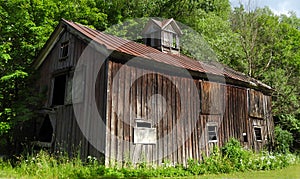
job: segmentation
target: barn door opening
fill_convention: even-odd
[[[60,105],[64,105],[65,97],[66,78],[67,77],[65,73],[64,75],[56,76],[54,79],[53,93],[52,98],[52,106]]]
[[[50,142],[52,141],[53,133],[54,130],[50,120],[49,115],[46,115],[41,127],[40,130],[38,137],[40,142]]]

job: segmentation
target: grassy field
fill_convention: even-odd
[[[58,156],[52,155],[45,151],[41,151],[35,154],[17,157],[15,161],[5,161],[0,159],[0,179],[5,178],[35,178],[39,179],[66,178],[112,178],[121,177],[125,178],[136,177],[142,177],[147,178],[152,177],[156,178],[171,177],[177,177],[182,179],[195,178],[252,178],[300,178],[300,160],[296,155],[290,154],[276,154],[263,152],[258,154],[248,151],[243,150],[240,148],[232,147],[231,150],[232,155],[222,155],[221,151],[216,151],[210,156],[201,162],[196,161],[192,159],[188,161],[187,168],[180,165],[176,166],[170,166],[164,165],[157,167],[150,166],[145,163],[141,163],[136,166],[129,165],[123,168],[117,166],[112,166],[108,168],[100,164],[96,158],[89,156],[86,162],[84,162],[78,157],[70,158],[64,155]],[[229,173],[227,174],[212,174],[214,173]],[[245,172],[236,172],[238,171],[247,171]]]
[[[227,174],[213,175],[215,174],[196,176],[182,177],[177,179],[186,179],[190,178],[197,179],[216,178],[214,179],[223,178],[237,178],[254,179],[259,178],[257,179],[263,178],[261,179],[270,178],[279,178],[296,179],[300,178],[300,164],[296,164],[298,165],[293,165],[283,169],[278,170],[262,171],[260,171],[238,172],[229,174]],[[0,179],[9,178],[32,178],[32,176],[25,176],[19,177],[21,176],[16,175],[11,171],[0,171]],[[36,176],[33,178],[41,178],[37,176]],[[50,175],[49,178],[53,178]],[[105,177],[99,177],[100,179]],[[158,178],[162,178],[160,177],[155,177]],[[54,178],[56,178],[55,175]]]
[[[211,175],[205,175],[196,177],[192,177],[195,179],[202,178],[237,178],[254,179],[259,178],[257,179],[273,178],[277,178],[296,179],[300,179],[300,164],[296,164],[298,165],[293,165],[283,169],[278,170],[262,171],[256,171],[242,172],[238,172],[229,174]]]

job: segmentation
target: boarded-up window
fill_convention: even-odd
[[[249,92],[250,110],[249,108],[250,114],[250,116],[258,118],[264,118],[264,97],[263,93],[254,90],[250,90]]]
[[[221,85],[217,83],[207,82],[202,82],[201,95],[201,110],[202,114],[222,114],[224,110],[224,86]]]
[[[140,120],[136,120],[136,127],[134,129],[134,144],[156,144],[156,128],[152,128],[152,126],[150,122]]]

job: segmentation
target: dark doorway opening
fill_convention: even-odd
[[[64,105],[65,97],[66,78],[66,75],[61,75],[56,77],[55,77],[54,81],[54,85],[52,101],[52,106],[59,105]]]
[[[39,141],[42,142],[50,142],[52,141],[53,131],[53,127],[50,120],[49,115],[46,115],[46,116],[43,122],[39,132]]]

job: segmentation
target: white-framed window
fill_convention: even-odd
[[[262,128],[259,126],[254,126],[254,133],[256,141],[262,141],[263,139],[262,132]]]
[[[207,130],[208,142],[218,142],[218,135],[217,131],[218,127],[217,123],[213,122],[209,122],[207,125]]]

